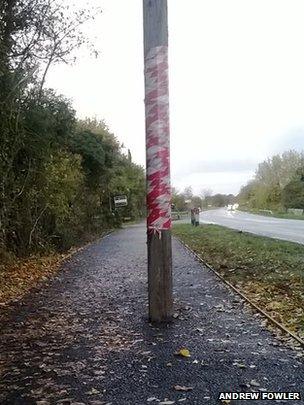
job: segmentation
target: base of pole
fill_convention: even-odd
[[[172,289],[172,253],[171,230],[161,230],[163,231],[152,233],[148,233],[148,274],[149,296],[149,318],[151,322],[160,323],[172,321],[173,306]]]

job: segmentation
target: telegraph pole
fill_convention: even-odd
[[[168,36],[167,13],[167,0],[143,0],[144,34],[145,90],[146,136],[147,204],[148,281],[149,297],[149,317],[152,322],[165,322],[171,320],[173,303],[172,296],[172,259],[171,236],[171,187],[170,183],[169,106],[168,75]]]

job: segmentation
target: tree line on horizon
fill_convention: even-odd
[[[172,187],[172,210],[181,212],[190,210],[190,208],[196,208],[207,209],[212,207],[217,208],[224,207],[230,204],[234,204],[236,201],[236,197],[232,194],[223,194],[219,193],[213,194],[212,189],[202,189],[199,194],[195,194],[191,186],[188,186],[182,191],[177,190],[176,188]]]
[[[186,187],[183,191],[179,191],[173,187],[172,194],[173,211],[186,211],[193,207],[199,207],[203,209],[224,207],[230,204],[239,203],[241,209],[250,210],[272,210],[278,212],[285,212],[289,209],[304,209],[304,152],[299,152],[292,149],[281,154],[277,154],[267,159],[259,164],[255,173],[254,178],[241,188],[237,195],[229,194],[214,193],[209,189],[202,189],[198,195],[194,194],[191,186]]]
[[[279,212],[283,212],[289,209],[304,209],[304,152],[299,152],[292,149],[281,154],[277,154],[269,158],[258,165],[254,178],[242,187],[238,196],[238,201],[243,208],[252,209],[262,209],[273,210]]]
[[[123,147],[102,120],[88,118],[81,120],[76,118],[76,113],[68,99],[45,87],[47,73],[54,63],[69,63],[74,60],[78,48],[83,45],[91,46],[80,28],[92,19],[98,10],[78,10],[73,12],[56,1],[48,0],[3,0],[0,5],[0,261],[11,255],[23,256],[35,252],[45,252],[53,249],[62,250],[120,224],[124,217],[135,218],[142,216],[145,208],[145,173],[143,168],[132,161],[131,153],[125,154]],[[118,194],[125,194],[128,199],[128,206],[114,210],[113,197]]]

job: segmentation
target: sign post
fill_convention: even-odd
[[[114,196],[114,202],[115,208],[120,207],[126,206],[128,205],[127,200],[127,196],[125,195],[121,195],[117,196]]]
[[[170,168],[169,123],[168,60],[167,0],[143,0],[144,34],[145,92],[146,136],[146,161],[147,183],[147,228],[148,262],[149,315],[151,322],[165,322],[170,320],[172,316],[172,259],[171,236],[171,201]]]

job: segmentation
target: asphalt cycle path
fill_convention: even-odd
[[[272,238],[285,240],[294,242],[304,244],[304,220],[300,220],[277,218],[266,216],[252,214],[240,211],[230,211],[224,208],[204,211],[200,214],[200,222],[216,224],[251,233]]]
[[[218,398],[220,392],[301,392],[304,396],[304,380],[303,351],[298,347],[284,343],[265,327],[265,320],[259,315],[254,313],[242,299],[224,285],[212,272],[205,268],[177,241],[173,241],[174,267],[174,321],[171,325],[157,327],[148,323],[147,316],[146,239],[144,225],[137,225],[115,232],[89,246],[69,259],[55,278],[43,284],[1,316],[0,347],[0,405],[57,404],[119,405],[168,404],[274,404],[278,401],[246,400],[220,402]],[[177,355],[182,347],[190,351],[190,358]],[[280,403],[298,404],[304,402],[279,400]]]

